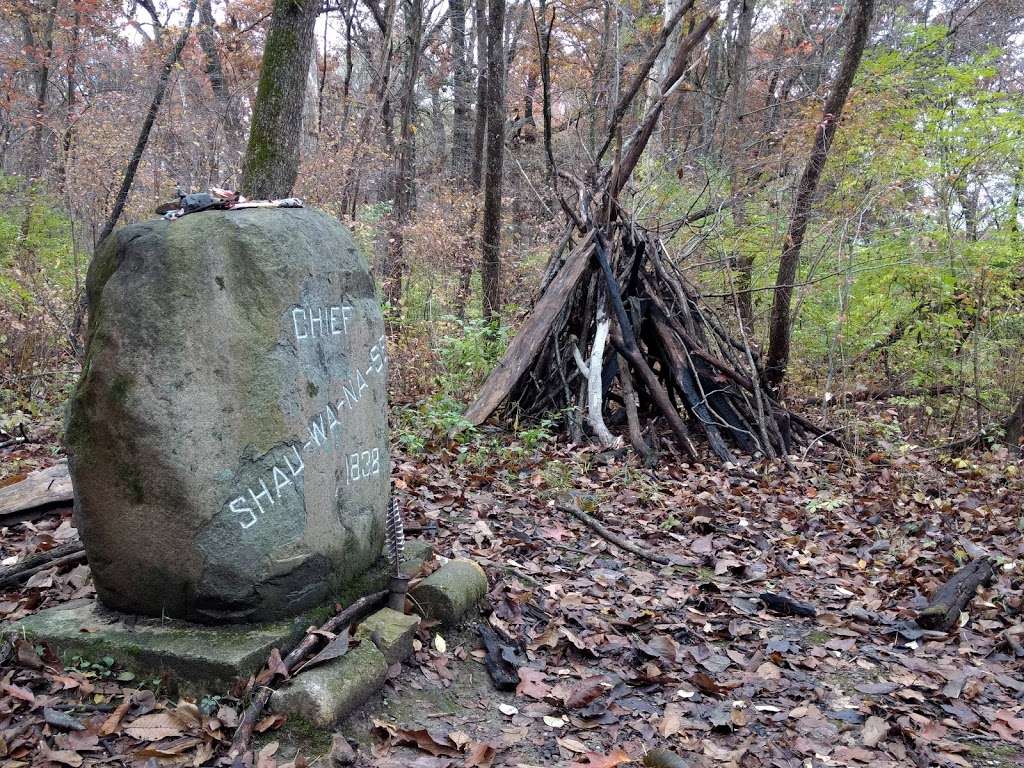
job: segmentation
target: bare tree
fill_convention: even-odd
[[[823,117],[817,128],[813,146],[799,183],[779,266],[771,313],[765,376],[768,384],[777,389],[785,377],[790,355],[791,318],[790,311],[793,289],[814,195],[826,162],[828,153],[865,48],[874,10],[874,0],[856,0],[849,23],[849,37],[839,70],[823,109]]]
[[[215,21],[212,12],[211,0],[199,0],[199,22],[197,30],[197,38],[205,60],[205,70],[210,83],[211,89],[223,122],[226,141],[230,148],[237,147],[241,140],[243,128],[232,100],[231,95],[218,45]]]
[[[390,234],[389,238],[386,292],[389,301],[396,309],[400,301],[405,263],[403,229],[408,223],[415,201],[415,173],[416,151],[414,122],[416,102],[415,88],[419,73],[423,34],[423,11],[422,0],[402,0],[403,16],[407,48],[403,72],[400,108],[400,129]]]
[[[473,185],[476,189],[480,188],[482,178],[487,114],[488,93],[487,8],[487,0],[475,0],[475,18],[478,72],[477,77],[476,116],[473,141],[473,154],[470,178]]]
[[[112,232],[122,213],[153,126],[166,92],[172,71],[180,57],[190,32],[197,5],[197,0],[191,0],[183,27],[174,47],[165,59],[151,104],[144,120],[134,149],[110,214],[96,242],[101,242]],[[76,320],[76,328],[80,325]]]
[[[452,137],[451,160],[451,178],[458,184],[468,179],[471,163],[470,124],[471,112],[471,86],[466,47],[466,7],[465,0],[449,0],[449,12],[451,27],[451,44],[453,95]]]
[[[483,293],[483,317],[487,320],[500,316],[502,302],[501,291],[501,193],[504,152],[505,102],[504,85],[506,64],[503,41],[505,13],[505,0],[489,0],[487,25],[487,79],[486,124],[487,146],[483,220],[481,242],[482,257],[481,270]]]

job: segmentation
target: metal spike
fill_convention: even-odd
[[[386,521],[386,541],[388,557],[394,575],[401,575],[401,566],[404,556],[404,527],[400,508],[394,491],[392,491]]]

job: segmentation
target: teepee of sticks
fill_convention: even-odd
[[[546,61],[554,17],[545,20],[546,32],[536,24],[544,97],[545,147],[555,182],[555,190],[568,221],[564,237],[549,262],[537,300],[508,349],[464,415],[467,422],[478,426],[504,405],[526,421],[559,411],[576,414],[573,431],[582,434],[583,413],[591,435],[606,447],[619,442],[608,426],[624,425],[631,445],[648,460],[654,453],[643,433],[659,418],[667,425],[682,452],[697,461],[694,432],[702,433],[712,453],[723,462],[735,461],[735,450],[772,457],[786,456],[797,445],[820,439],[839,441],[807,420],[783,407],[763,382],[760,360],[737,322],[738,337],[686,279],[658,237],[635,222],[618,201],[651,136],[668,99],[677,90],[691,56],[716,21],[713,14],[692,22],[678,45],[655,98],[626,142],[618,143],[621,122],[681,19],[692,9],[695,0],[686,0],[666,25],[618,103],[605,141],[584,180],[556,168],[550,141],[550,109]],[[577,202],[572,206],[558,187],[563,182],[575,187]],[[600,161],[615,144],[615,160],[608,166]]]

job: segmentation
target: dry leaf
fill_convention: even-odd
[[[157,741],[168,738],[181,736],[184,731],[183,724],[172,712],[163,711],[141,716],[125,726],[124,732],[136,739],[144,741]]]
[[[865,746],[872,748],[876,747],[879,742],[883,740],[888,733],[889,729],[888,723],[882,718],[875,716],[869,716],[862,729],[861,734],[862,740]]]

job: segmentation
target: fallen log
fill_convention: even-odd
[[[38,572],[54,567],[62,567],[79,564],[86,561],[85,551],[81,543],[77,542],[56,547],[50,550],[29,555],[22,560],[10,566],[0,569],[0,589],[12,587],[22,583]]]
[[[989,583],[995,578],[995,571],[991,558],[983,556],[972,561],[954,573],[952,577],[935,591],[927,606],[919,612],[916,620],[918,625],[925,629],[947,632],[958,625],[960,615],[974,597],[978,587]]]
[[[760,600],[764,603],[769,610],[780,615],[789,615],[815,618],[817,614],[816,610],[812,605],[797,601],[786,595],[777,594],[768,592],[764,592],[759,595]]]
[[[0,527],[11,525],[33,519],[43,514],[65,508],[73,498],[73,491],[66,461],[62,461],[48,468],[31,473],[23,480],[0,489]]]
[[[327,634],[336,634],[347,627],[353,622],[384,606],[390,593],[387,589],[362,597],[327,621],[315,631],[309,632],[282,660],[285,672],[289,674],[316,650],[327,643]],[[245,711],[234,734],[228,756],[233,760],[244,755],[249,749],[254,729],[274,690],[268,682],[254,697]]]

